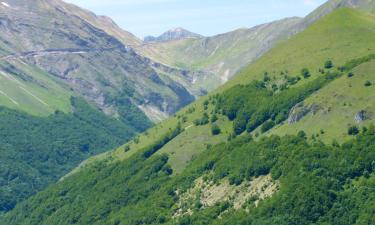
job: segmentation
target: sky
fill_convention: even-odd
[[[105,15],[110,17],[122,28],[132,33],[141,38],[148,35],[157,36],[168,30],[173,28],[182,27],[189,30],[206,36],[210,36],[231,31],[240,28],[249,28],[264,23],[269,22],[287,17],[297,16],[301,17],[306,15],[325,2],[325,0],[63,0],[90,10],[99,15]]]

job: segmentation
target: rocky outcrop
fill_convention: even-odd
[[[355,122],[358,123],[364,122],[364,121],[369,119],[370,117],[370,115],[366,110],[362,110],[357,113],[356,114],[354,118]]]
[[[314,113],[315,113],[319,110],[319,106],[315,104],[314,104],[310,106],[305,106],[303,102],[301,103],[299,103],[293,107],[290,111],[288,118],[288,123],[290,124],[294,124],[301,120],[304,117],[311,112]]]

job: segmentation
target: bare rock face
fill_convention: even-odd
[[[370,114],[366,111],[364,110],[362,110],[357,113],[356,114],[354,118],[355,122],[358,123],[364,122],[364,121],[369,119],[370,118]]]
[[[130,46],[139,44],[142,42],[119,28],[108,18],[98,16],[73,5],[57,0],[4,0],[0,7],[0,56],[2,60],[21,60],[28,64],[36,66],[63,82],[76,93],[84,97],[105,112],[112,112],[116,116],[116,108],[124,106],[119,104],[120,99],[125,100],[141,110],[150,107],[162,115],[170,115],[195,99],[194,94],[186,88],[196,77],[201,75],[178,70],[157,64],[135,52]],[[179,81],[184,80],[186,84]]]

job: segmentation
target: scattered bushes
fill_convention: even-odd
[[[205,125],[209,123],[209,117],[207,113],[205,112],[202,117],[203,118],[197,119],[195,120],[194,123],[196,126],[200,126]]]
[[[328,73],[324,76],[322,76],[308,83],[298,87],[287,89],[278,93],[274,93],[270,91],[259,81],[255,81],[247,85],[238,85],[230,89],[223,93],[221,99],[216,106],[223,114],[227,116],[229,120],[233,120],[233,127],[234,133],[238,135],[245,131],[251,132],[268,120],[272,120],[278,124],[287,118],[287,115],[291,108],[311,94],[318,90],[326,84],[342,74],[337,73]]]
[[[375,54],[370,54],[370,55],[356,59],[350,61],[346,63],[343,67],[344,71],[349,71],[356,67],[357,67],[357,66],[370,61],[374,59],[375,59]]]

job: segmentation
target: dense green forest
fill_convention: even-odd
[[[248,135],[238,137],[227,143],[220,144],[206,151],[192,162],[190,166],[181,174],[175,176],[168,165],[168,156],[160,155],[149,158],[142,151],[127,160],[108,165],[98,164],[48,188],[20,205],[3,219],[2,224],[160,224],[336,224],[370,224],[374,221],[375,209],[375,195],[373,191],[375,187],[375,128],[372,126],[363,130],[356,139],[342,144],[326,145],[318,141],[307,140],[302,131],[296,136],[278,137],[274,136],[255,141]],[[231,200],[219,201],[212,206],[203,206],[199,194],[192,195],[185,205],[191,214],[176,216],[176,212],[183,206],[178,204],[184,193],[194,186],[194,180],[203,177],[205,181],[211,181],[218,184],[227,179],[234,187],[270,173],[274,182],[278,181],[278,187],[273,195],[255,204],[257,197],[249,198],[241,209],[234,209]]]
[[[0,206],[0,212],[5,212],[11,210],[15,204],[46,187],[49,184],[56,181],[75,167],[82,161],[91,156],[115,147],[127,141],[137,133],[143,130],[138,130],[131,125],[107,116],[95,109],[83,100],[79,98],[72,98],[71,102],[73,109],[73,113],[67,114],[57,111],[52,115],[48,117],[40,117],[32,116],[26,113],[2,107],[0,109]]]

